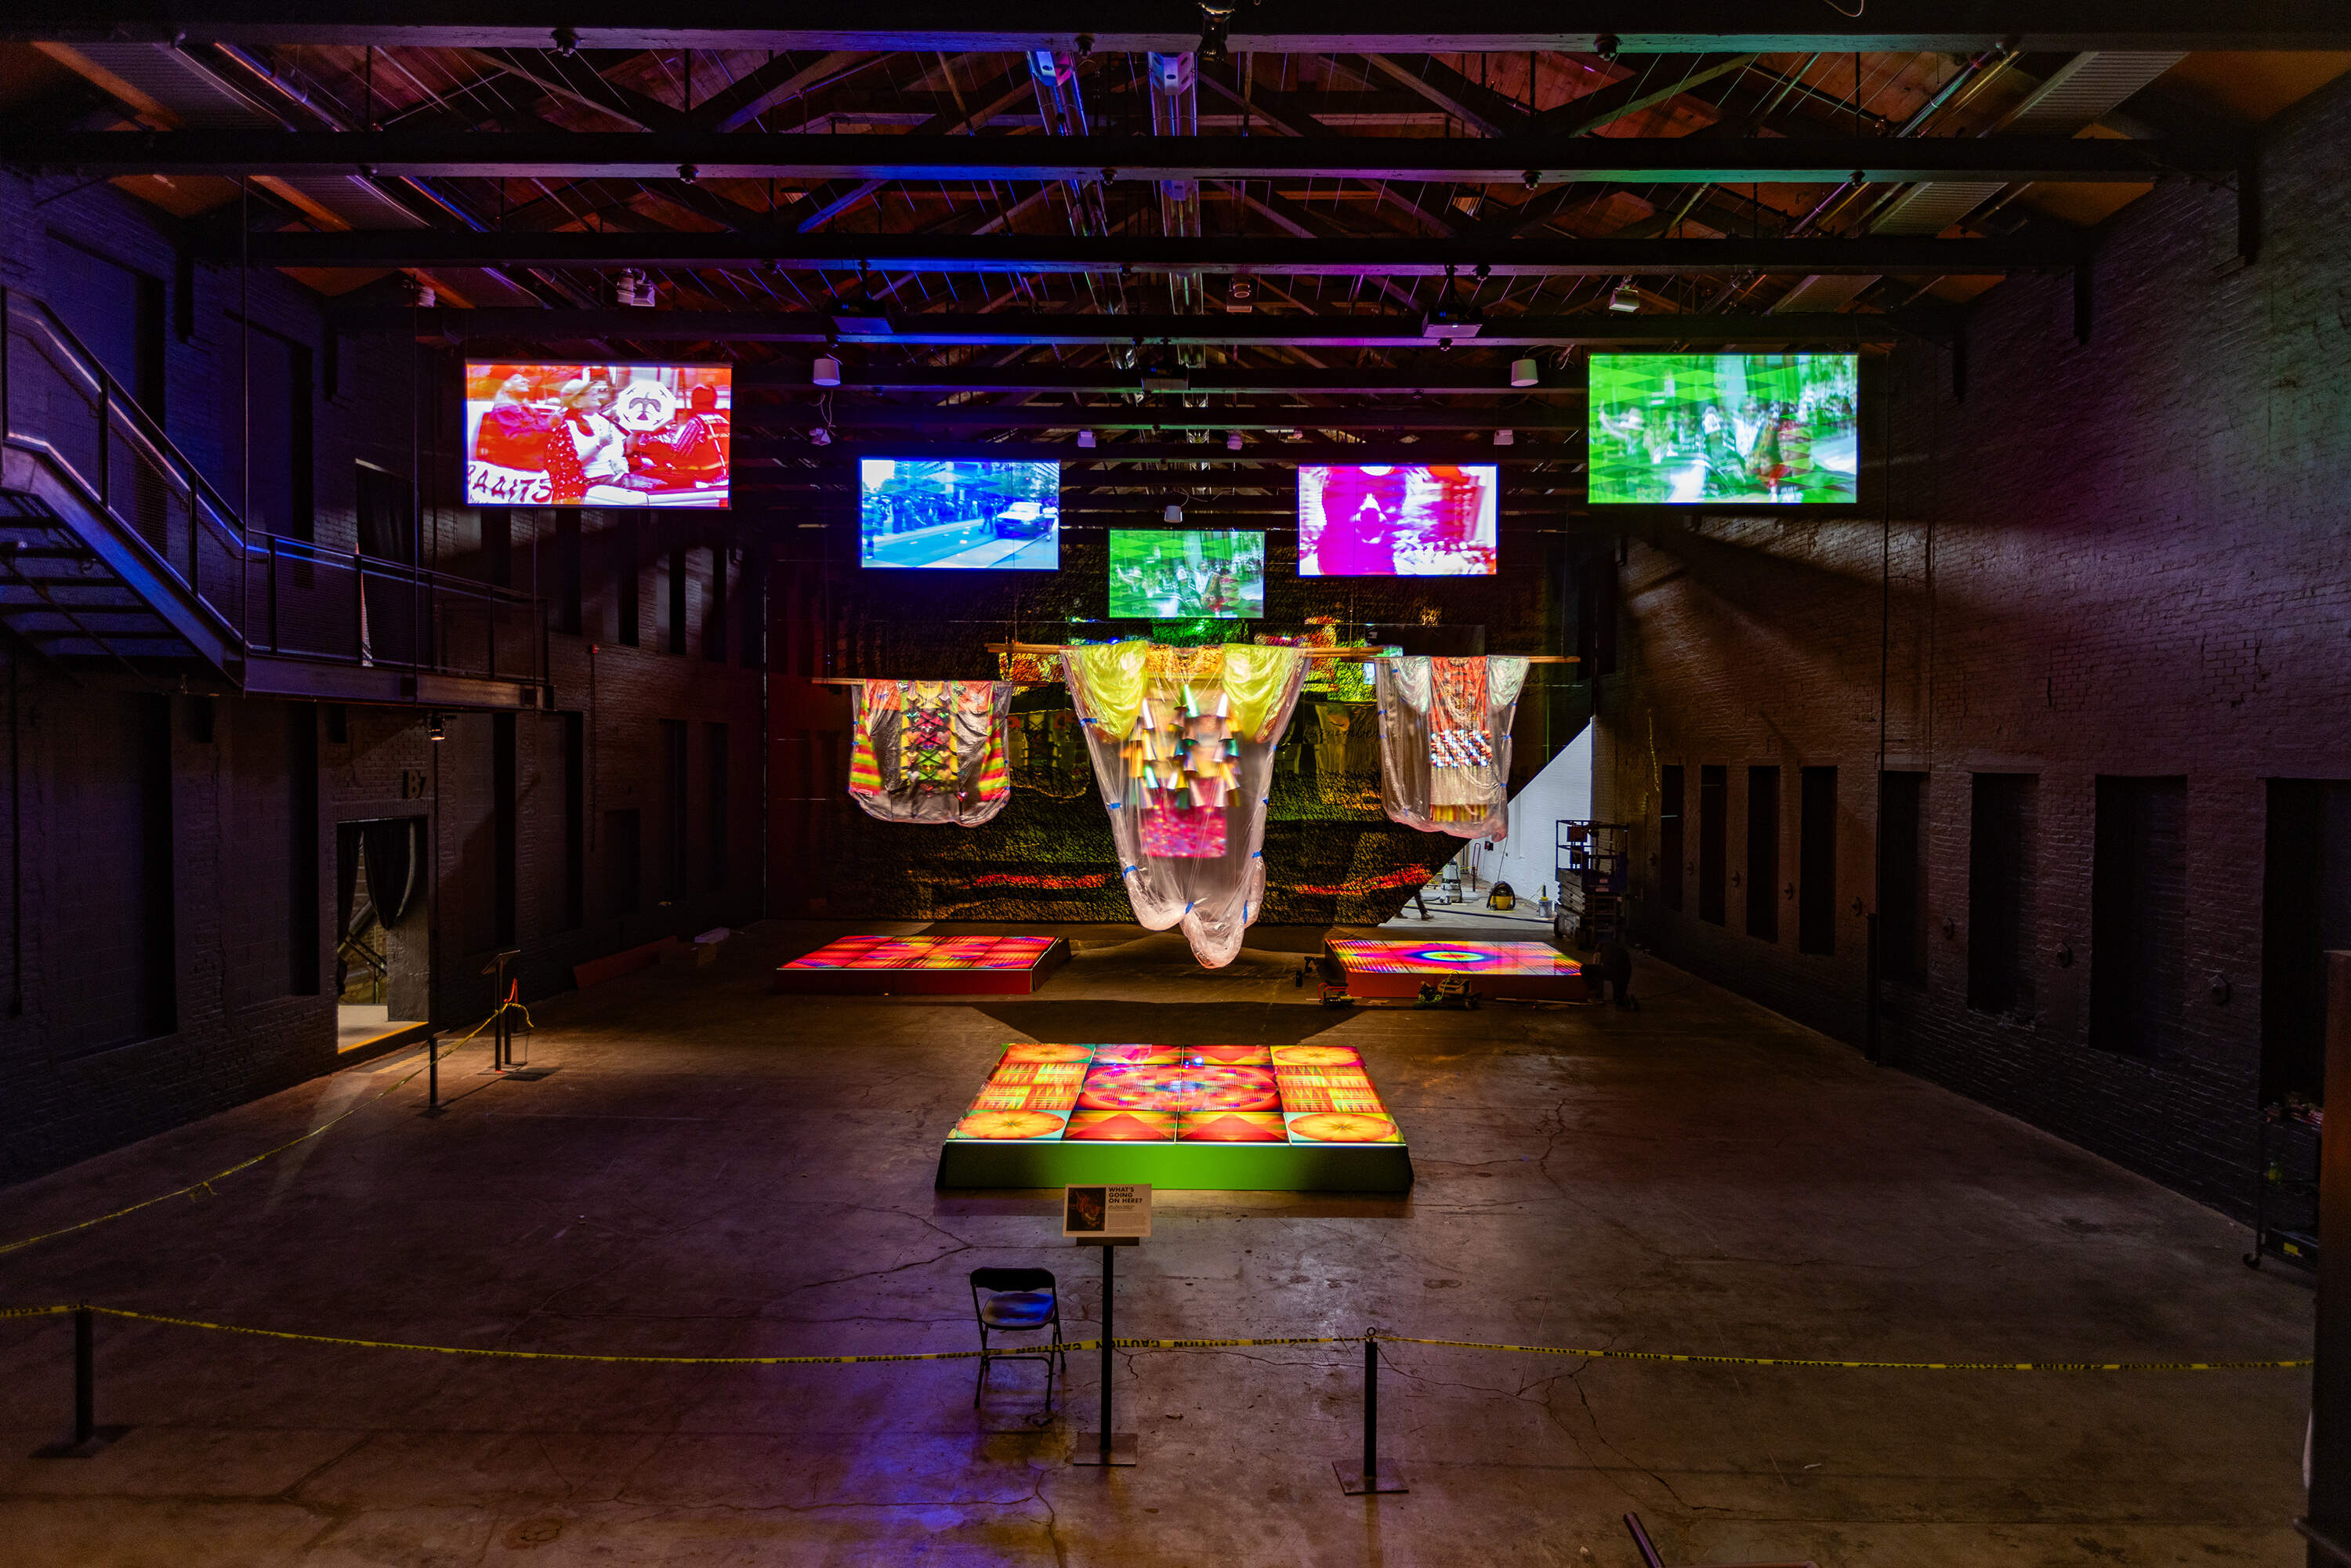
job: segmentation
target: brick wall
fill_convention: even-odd
[[[1879,768],[1926,770],[1926,983],[1885,988],[1884,1060],[1967,1092],[2217,1206],[2241,1210],[2250,1192],[2258,1085],[2264,779],[2351,777],[2351,265],[2340,242],[2351,212],[2339,152],[2351,133],[2351,87],[2338,83],[2280,119],[2262,157],[2269,217],[2258,263],[2238,261],[2233,197],[2186,180],[2164,184],[2118,215],[2097,254],[2092,340],[2074,341],[2069,280],[2017,277],[1983,297],[1968,327],[1969,393],[1955,399],[1944,352],[1911,344],[1876,362],[1892,431],[1885,511],[1822,518],[1697,514],[1635,528],[1624,576],[1625,673],[1603,685],[1597,811],[1645,826],[1643,862],[1653,853],[1660,765],[1833,765],[1840,768],[1836,953],[1798,955],[1790,921],[1771,944],[1745,935],[1739,900],[1720,929],[1664,909],[1660,864],[1640,868],[1640,928],[1664,956],[1849,1041],[1865,1033],[1865,915],[1874,898],[1875,779]],[[2150,1061],[2090,1046],[2091,878],[2098,776],[2186,776],[2186,956],[2165,983],[2179,1025]],[[1970,776],[1979,771],[2038,776],[2026,955],[2032,1000],[2023,1017],[1991,1017],[1966,1007]],[[1744,861],[1735,800],[1730,863]]]
[[[339,738],[316,705],[245,698],[203,670],[131,674],[116,666],[57,667],[0,647],[0,693],[16,758],[0,822],[0,852],[21,862],[0,957],[0,1097],[12,1108],[11,1135],[0,1144],[0,1182],[21,1179],[286,1086],[338,1064],[333,989],[338,827],[377,818],[423,818],[430,871],[421,910],[392,939],[427,972],[394,1001],[444,1026],[470,1027],[491,1005],[493,982],[478,973],[498,946],[491,716],[452,713],[437,746],[418,709],[349,706]],[[635,559],[620,556],[610,517],[583,515],[587,635],[549,639],[555,710],[516,718],[516,971],[527,999],[569,986],[573,965],[658,937],[747,923],[760,914],[763,673],[730,634],[725,660],[705,657],[712,570],[739,585],[749,528],[737,517],[670,514],[640,525]],[[125,335],[107,311],[158,285],[168,308],[162,369],[166,431],[200,469],[224,485],[234,476],[243,322],[312,349],[316,539],[339,550],[356,546],[355,476],[360,461],[422,480],[421,555],[445,571],[486,576],[479,516],[455,505],[458,391],[454,358],[387,339],[327,340],[325,300],[277,273],[196,267],[189,335],[178,335],[177,220],[112,188],[0,173],[0,285],[42,298],[119,356]],[[646,864],[646,907],[626,915],[605,905],[598,813],[624,805],[643,808],[649,862],[666,849],[661,720],[690,723],[686,800],[692,873],[676,901],[660,904],[667,867]],[[585,908],[575,921],[567,901],[566,720],[584,730]],[[512,513],[511,581],[525,591],[559,582],[551,512]],[[707,876],[708,731],[716,723],[730,730],[726,876]],[[317,727],[315,879],[303,875],[297,832],[305,793],[288,772],[289,726]],[[670,549],[691,547],[686,653],[654,634]],[[615,646],[621,574],[639,580],[640,646]],[[316,961],[290,953],[307,901],[316,915]],[[141,787],[141,737],[157,737],[152,788]],[[157,864],[170,879],[160,914],[150,908]],[[168,1009],[159,1017],[141,1003],[159,986]],[[141,821],[147,800],[168,801],[158,821]]]

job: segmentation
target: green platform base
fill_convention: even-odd
[[[1415,1177],[1405,1145],[999,1143],[974,1140],[944,1145],[935,1186],[941,1189],[1054,1187],[1092,1184],[1147,1184],[1160,1190],[1325,1191],[1401,1194],[1410,1191]]]

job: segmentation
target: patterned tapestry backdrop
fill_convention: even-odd
[[[771,597],[771,910],[783,916],[1134,924],[1113,838],[1067,691],[1054,673],[1012,695],[1007,740],[1012,797],[989,821],[966,830],[900,826],[870,818],[850,798],[851,688],[813,685],[807,676],[998,679],[989,643],[1167,635],[1149,622],[1105,621],[1106,526],[1150,526],[1166,497],[1137,499],[1133,516],[1081,511],[1074,490],[1065,496],[1061,570],[1050,574],[861,572],[853,507],[845,502],[775,519]],[[1382,810],[1374,708],[1309,686],[1276,753],[1264,842],[1267,884],[1259,925],[1373,924],[1395,915],[1460,846],[1460,840],[1390,823]],[[1339,634],[1429,653],[1573,652],[1573,628],[1563,619],[1560,537],[1504,517],[1499,575],[1490,578],[1299,580],[1294,530],[1276,519],[1238,518],[1233,526],[1268,525],[1267,619],[1217,622],[1204,642],[1312,632],[1310,618],[1333,618]],[[1590,685],[1571,684],[1567,667],[1546,666],[1531,676],[1512,728],[1512,789],[1532,776],[1580,730],[1590,711]],[[1287,510],[1287,494],[1259,504]]]

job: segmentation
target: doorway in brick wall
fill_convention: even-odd
[[[339,1051],[394,1045],[424,1036],[430,988],[430,946],[425,917],[424,819],[418,817],[348,821],[337,824],[335,931]]]
[[[2325,953],[2351,947],[2351,781],[2274,779],[2268,781],[2262,944],[2261,1101],[2266,1106],[2293,1094],[2323,1104],[2326,999]]]

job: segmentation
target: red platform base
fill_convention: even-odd
[[[852,936],[841,938],[778,968],[771,988],[779,995],[1019,995],[1033,992],[1070,955],[1064,938],[1034,936]]]
[[[1581,964],[1540,942],[1419,941],[1328,938],[1325,955],[1341,966],[1349,995],[1368,999],[1417,997],[1423,982],[1466,978],[1474,991],[1486,998],[1582,1001],[1592,994]]]

